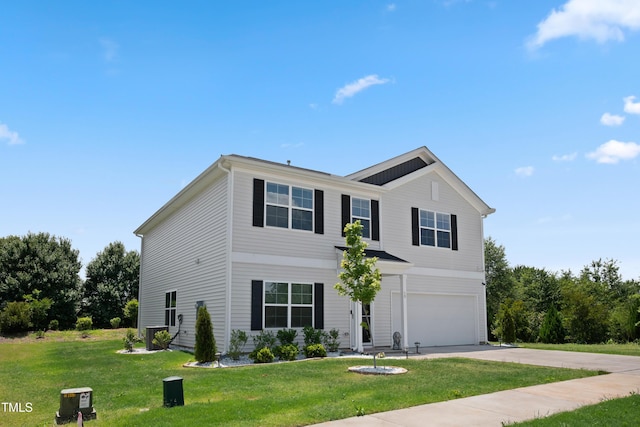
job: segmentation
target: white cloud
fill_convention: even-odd
[[[528,47],[533,50],[541,47],[549,41],[563,37],[576,36],[581,39],[593,39],[600,43],[604,43],[609,40],[624,41],[624,30],[634,31],[640,29],[640,1],[636,0],[568,0],[559,10],[553,9],[548,17],[537,25],[537,33],[528,41]]]
[[[386,6],[387,11],[392,12],[396,10],[396,5],[395,3],[391,3]]]
[[[520,167],[516,169],[515,170],[516,175],[524,177],[532,176],[534,172],[534,167],[532,166],[528,166],[524,167]]]
[[[618,126],[620,125],[624,122],[625,118],[624,116],[614,115],[611,114],[607,112],[601,116],[600,120],[601,124],[608,126]]]
[[[615,140],[611,140],[601,145],[593,152],[586,154],[586,157],[590,159],[596,160],[597,163],[614,164],[618,163],[621,160],[630,160],[640,155],[640,145],[633,142],[622,142]]]
[[[19,137],[18,133],[9,129],[7,125],[0,123],[0,140],[7,140],[7,145],[16,145],[23,144],[25,141]]]
[[[640,114],[640,102],[635,102],[637,103],[632,102],[637,98],[634,96],[628,96],[623,99],[625,104],[624,107],[624,111],[630,114]]]
[[[108,38],[99,38],[99,42],[102,47],[103,51],[103,57],[106,62],[112,62],[117,59],[119,47],[119,45],[112,40]]]
[[[573,153],[562,155],[556,155],[552,156],[552,160],[558,162],[568,162],[572,161],[576,159],[578,153],[577,152],[573,152]]]
[[[369,75],[359,79],[356,81],[348,84],[338,90],[335,95],[332,103],[337,104],[342,104],[345,98],[349,98],[352,97],[363,90],[371,86],[389,83],[391,79],[384,78],[380,78],[375,74],[373,75]]]

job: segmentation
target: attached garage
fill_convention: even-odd
[[[421,347],[437,346],[478,344],[478,300],[476,295],[408,293],[407,300],[408,342],[410,346],[419,341]],[[399,293],[392,293],[392,321],[393,331],[401,331],[401,298]]]

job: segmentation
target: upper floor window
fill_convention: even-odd
[[[420,245],[439,247],[442,248],[451,248],[451,218],[450,214],[433,212],[433,211],[420,210],[420,218],[419,222],[420,226]]]
[[[314,190],[270,182],[266,182],[266,225],[269,226],[302,230],[313,231],[313,202]]]
[[[370,200],[366,199],[360,199],[355,197],[350,200],[352,200],[351,213],[352,215],[351,222],[355,222],[356,220],[360,220],[360,222],[363,227],[362,233],[362,237],[367,238],[371,238],[371,205]]]

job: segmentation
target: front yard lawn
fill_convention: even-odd
[[[0,343],[0,398],[1,402],[31,403],[32,412],[0,412],[0,425],[21,426],[50,425],[59,406],[60,391],[65,388],[90,387],[94,390],[94,405],[99,419],[85,423],[90,426],[191,426],[195,425],[238,426],[286,426],[303,425],[354,416],[359,412],[372,413],[520,387],[595,375],[595,372],[459,359],[418,360],[386,359],[378,363],[403,367],[409,370],[407,374],[392,376],[370,376],[346,372],[349,366],[372,363],[361,359],[338,358],[219,369],[182,368],[182,364],[193,360],[192,354],[176,351],[144,355],[122,355],[115,352],[123,347],[120,339],[57,341],[46,338],[44,340]],[[175,375],[183,378],[185,407],[163,408],[163,379]]]
[[[518,346],[525,348],[548,350],[555,350],[581,352],[624,355],[635,356],[640,356],[640,345],[636,343],[614,344],[554,344],[532,343],[518,343]]]

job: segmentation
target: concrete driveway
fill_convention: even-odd
[[[544,417],[555,413],[574,410],[582,406],[599,403],[606,399],[628,396],[632,393],[640,393],[640,357],[502,347],[488,346],[459,346],[421,349],[424,354],[410,357],[428,359],[450,357],[459,357],[502,362],[512,362],[534,365],[605,371],[610,374],[521,388],[392,411],[318,424],[324,427],[366,426],[381,427],[466,426],[500,426],[509,423]]]

